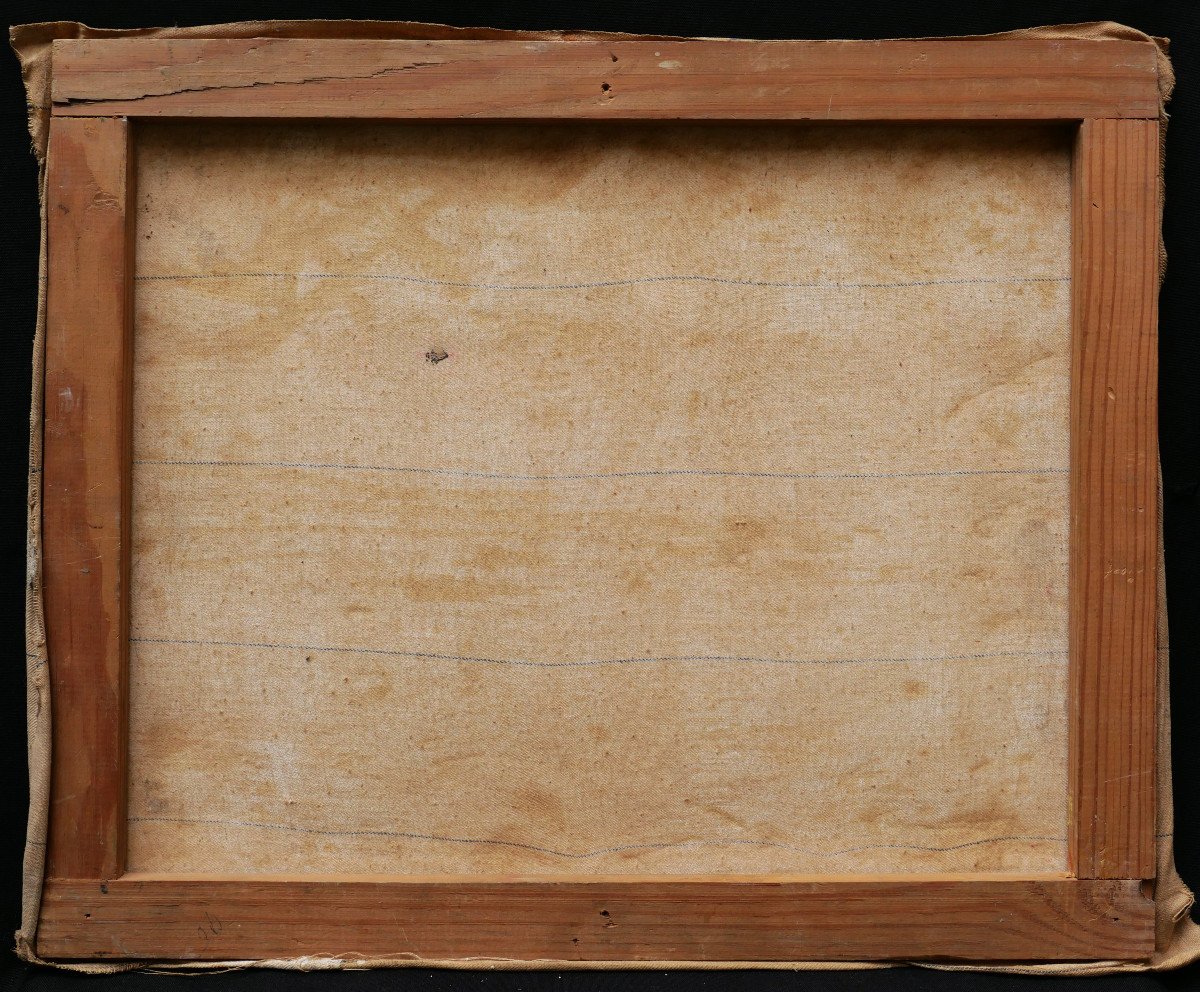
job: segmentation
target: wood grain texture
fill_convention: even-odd
[[[1141,895],[1138,882],[1035,879],[885,878],[788,881],[662,880],[408,882],[404,881],[190,879],[122,880],[109,883],[62,881],[47,886],[38,938],[39,953],[50,958],[282,959],[311,954],[346,957],[557,959],[567,961],[748,961],[902,959],[1128,959],[1148,956],[1153,946],[1153,902]]]
[[[1072,797],[1071,864],[1079,878],[1151,878],[1155,869],[1155,684],[1157,537],[1157,432],[1156,416],[1159,175],[1159,123],[1152,121],[1092,120],[1080,127],[1074,170],[1071,612]]]
[[[1160,108],[1156,48],[1149,42],[1030,38],[892,41],[456,41],[254,39],[182,40],[123,38],[55,41],[53,53],[54,114],[132,116],[545,119],[903,120],[1078,119],[1090,117],[1157,118]]]
[[[125,784],[125,663],[128,647],[128,521],[131,275],[129,129],[124,120],[55,120],[49,144],[47,198],[49,252],[45,390],[43,551],[45,604],[53,711],[53,752],[48,875],[105,878],[124,870]]]

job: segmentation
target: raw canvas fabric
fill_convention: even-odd
[[[1065,129],[436,126],[283,125],[146,126],[140,131],[134,441],[129,867],[137,871],[585,874],[1066,870],[1067,614],[1070,137]]]
[[[578,872],[1065,870],[1067,415],[1069,307],[1069,148],[1064,131],[1026,128],[599,128],[318,125],[146,127],[139,148],[130,815],[130,867],[156,871]],[[50,720],[39,586],[40,327],[35,361],[30,530],[30,742],[33,797],[20,948],[31,956],[42,872]],[[1161,625],[1159,951],[1150,963],[1038,966],[1072,972],[1179,965],[1200,950],[1171,858],[1165,624]],[[335,22],[173,29],[178,36],[531,37],[503,32]],[[17,28],[37,149],[44,149],[48,39],[92,33],[76,24]],[[1098,38],[1144,36],[1114,25],[1046,30]]]

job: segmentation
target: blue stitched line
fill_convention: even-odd
[[[995,658],[1067,656],[1067,650],[1030,650],[987,652],[937,656],[880,657],[815,659],[794,659],[731,655],[698,655],[656,656],[564,661],[555,662],[382,649],[311,645],[289,643],[192,639],[135,636],[130,638],[132,643],[190,646],[223,646],[278,650],[288,650],[339,654],[343,653],[480,664],[517,666],[549,669],[668,663],[720,663],[786,665],[792,666],[813,665],[887,664],[924,663],[961,660],[981,660]]]
[[[921,478],[1046,475],[1069,474],[1069,468],[1059,468],[926,471],[887,473],[814,473],[689,469],[656,469],[587,473],[545,474],[523,474],[465,470],[342,463],[202,459],[136,459],[133,464],[194,467],[251,467],[359,471],[431,475],[509,481],[575,481],[659,477],[751,478],[790,480],[914,479]]]
[[[948,846],[933,846],[886,844],[857,846],[833,851],[820,851],[780,842],[742,839],[721,839],[675,842],[660,842],[622,845],[581,852],[567,851],[526,843],[485,838],[462,837],[402,831],[370,830],[331,830],[292,825],[228,819],[134,816],[128,822],[178,823],[192,825],[230,826],[331,836],[396,838],[463,844],[509,847],[573,859],[588,859],[610,854],[636,850],[682,849],[709,846],[746,846],[780,848],[820,857],[833,857],[869,850],[914,850],[934,852],[948,852],[986,844],[1009,841],[1041,841],[1065,843],[1065,837],[1033,835],[1013,835],[992,837]]]
[[[389,281],[452,288],[516,291],[550,291],[622,287],[663,283],[703,283],[768,288],[809,289],[902,288],[940,286],[1024,284],[1029,283],[1067,283],[1070,277],[1025,277],[971,278],[889,282],[796,282],[744,279],[701,275],[663,275],[569,283],[497,283],[462,281],[389,274],[253,272],[139,275],[136,281],[181,281],[235,279],[292,279]]]

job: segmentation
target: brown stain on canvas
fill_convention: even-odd
[[[529,784],[512,795],[512,807],[522,816],[543,823],[548,821],[553,824],[561,824],[563,819],[563,803],[558,797],[546,790]]]
[[[395,580],[395,584],[409,600],[418,603],[449,603],[484,602],[517,595],[521,587],[514,584],[484,581],[472,576],[430,575],[400,575]]]

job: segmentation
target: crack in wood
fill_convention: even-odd
[[[93,106],[113,102],[135,101],[155,97],[167,97],[179,94],[248,89],[286,85],[301,85],[343,81],[355,81],[381,78],[423,68],[451,65],[452,61],[438,60],[425,62],[413,62],[374,71],[363,75],[351,74],[310,76],[294,79],[256,80],[244,83],[211,84],[173,87],[163,90],[147,90],[140,94],[105,97],[92,99],[72,97],[54,97],[52,102],[58,106]]]

